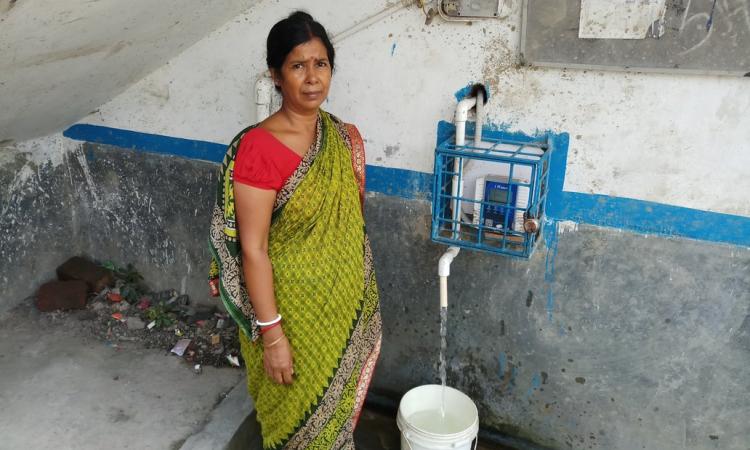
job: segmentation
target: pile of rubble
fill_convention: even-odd
[[[125,342],[138,342],[146,347],[163,349],[185,359],[198,374],[203,365],[240,367],[241,363],[237,327],[227,314],[217,308],[217,303],[203,305],[192,302],[187,295],[180,295],[173,289],[152,292],[143,283],[142,277],[131,265],[121,268],[109,263],[99,265],[80,257],[73,257],[57,268],[58,280],[48,282],[40,287],[35,300],[36,307],[42,312],[86,310],[85,314],[78,316],[86,330],[114,348],[118,348]]]

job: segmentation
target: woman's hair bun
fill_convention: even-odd
[[[315,20],[310,14],[300,10],[299,10],[292,13],[288,16],[288,19],[295,21],[306,21],[314,22]]]

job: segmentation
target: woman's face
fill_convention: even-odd
[[[332,71],[325,46],[319,38],[314,38],[295,47],[287,56],[280,71],[273,70],[274,81],[281,90],[285,107],[290,107],[296,110],[303,111],[317,110],[326,98],[328,94],[332,75]]]

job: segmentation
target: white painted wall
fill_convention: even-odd
[[[249,2],[240,0],[216,0],[209,2],[197,0],[64,0],[0,0],[0,141],[14,140],[19,141],[51,133],[69,125],[112,98],[129,86],[247,8]]]
[[[334,83],[326,109],[359,126],[368,142],[368,164],[431,172],[437,121],[451,119],[455,101],[453,93],[470,82],[483,81],[492,89],[488,113],[490,122],[528,133],[548,129],[571,134],[565,190],[640,199],[712,211],[750,216],[750,176],[750,85],[747,79],[736,78],[514,68],[520,29],[519,0],[512,0],[513,12],[508,19],[461,24],[446,23],[436,18],[430,26],[418,8],[410,8],[339,43]],[[306,8],[334,34],[392,4],[386,1],[350,2],[288,0],[283,2],[260,0],[248,10],[80,121],[145,132],[226,143],[241,129],[254,121],[253,86],[256,75],[264,69],[265,37],[272,24],[296,8]]]

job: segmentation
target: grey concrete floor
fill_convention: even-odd
[[[76,313],[56,314],[40,314],[28,302],[0,318],[0,450],[51,449],[151,449],[158,450],[218,448],[260,449],[259,428],[253,417],[240,417],[253,409],[244,387],[244,372],[236,369],[204,367],[202,374],[195,374],[187,363],[163,350],[144,349],[135,343],[119,343],[118,347],[86,335],[77,325],[80,315]],[[367,407],[363,412],[355,435],[357,450],[395,450],[401,448],[394,414]],[[510,448],[479,442],[479,450],[506,450]]]
[[[0,317],[0,450],[36,449],[178,449],[183,441],[201,428],[208,415],[220,401],[243,377],[242,370],[206,367],[200,375],[194,374],[188,364],[162,350],[144,349],[132,342],[115,349],[102,341],[82,335],[75,325],[75,315],[43,315],[27,304]]]

